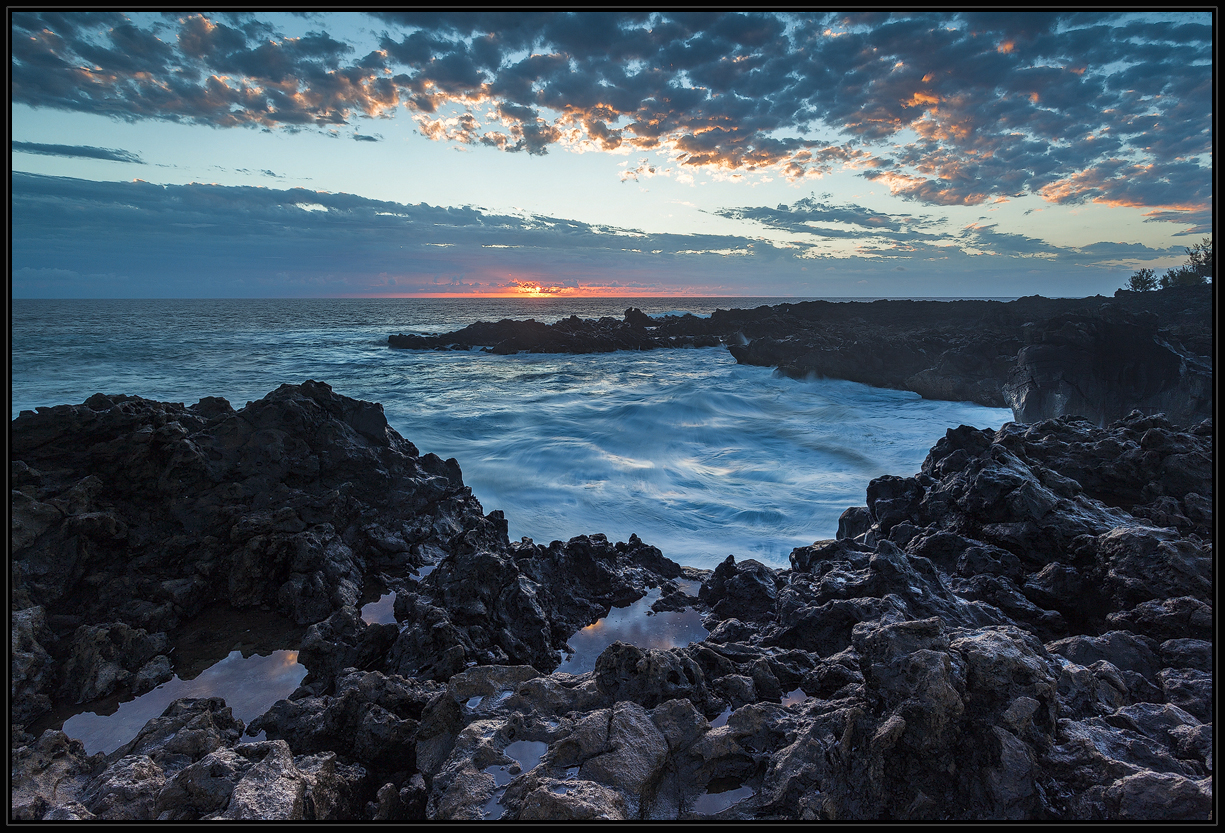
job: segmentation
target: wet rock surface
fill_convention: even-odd
[[[1162,412],[1172,421],[1187,426],[1212,415],[1212,293],[1209,285],[1139,293],[1119,290],[1113,298],[1052,299],[1035,296],[1010,301],[940,301],[808,302],[716,311],[707,319],[690,315],[653,318],[632,307],[622,319],[581,320],[574,316],[550,325],[532,320],[474,324],[455,332],[438,335],[389,335],[390,347],[413,349],[482,349],[501,354],[522,352],[581,353],[726,345],[738,363],[773,367],[792,377],[823,376],[912,391],[926,398],[975,402],[989,407],[1010,407],[1019,423],[1079,413],[1101,427],[1138,409],[1147,414]]]
[[[984,431],[964,426],[946,432],[916,475],[879,477],[840,525],[839,538],[794,550],[788,570],[730,556],[712,572],[688,571],[636,537],[617,544],[595,534],[549,544],[508,541],[500,512],[485,513],[463,484],[458,464],[424,456],[387,426],[379,408],[310,383],[285,387],[237,412],[215,399],[192,407],[105,396],[14,420],[12,819],[582,820],[595,819],[849,820],[853,819],[1206,820],[1212,809],[1212,425],[1185,428],[1136,412],[1104,429],[1072,416]],[[31,735],[24,728],[53,705],[156,680],[173,653],[172,628],[220,600],[238,617],[267,606],[307,626],[299,654],[310,673],[294,693],[245,726],[220,698],[178,699],[115,753],[91,755],[60,731]],[[702,612],[708,637],[666,650],[613,642],[582,675],[556,670],[574,633],[649,592]],[[397,589],[393,624],[364,622],[348,587],[375,573]]]

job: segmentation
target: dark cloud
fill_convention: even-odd
[[[997,12],[809,14],[774,13],[464,12],[375,12],[378,50],[364,54],[327,31],[326,15],[305,37],[289,39],[251,13],[169,15],[145,29],[119,15],[22,12],[13,15],[12,101],[129,119],[159,118],[213,125],[295,129],[346,124],[359,117],[386,117],[405,107],[431,139],[542,155],[560,143],[605,150],[657,151],[681,167],[741,171],[772,169],[796,179],[850,166],[907,199],[932,205],[972,205],[1021,193],[1037,193],[1057,202],[1093,201],[1166,209],[1211,206],[1212,30],[1204,15],[1177,12],[1139,16],[1080,12]],[[1109,173],[1116,158],[1132,165],[1126,176]]]
[[[268,292],[292,294],[290,278],[276,287],[267,282],[271,260],[290,275],[352,274],[352,287],[337,277],[328,292],[352,291],[373,274],[402,275],[401,284],[413,285],[440,269],[479,271],[550,269],[579,276],[593,272],[651,271],[670,261],[681,266],[670,273],[678,288],[729,256],[752,260],[760,249],[767,258],[772,247],[749,238],[720,235],[650,234],[552,217],[493,215],[472,207],[450,208],[379,201],[350,194],[291,189],[196,184],[163,186],[145,182],[99,182],[14,172],[12,187],[13,269],[16,277],[113,272],[129,275],[140,295],[173,289],[172,295],[209,295],[215,281],[244,278]]]
[[[917,256],[944,257],[985,251],[994,257],[1013,259],[1041,257],[1053,261],[1081,264],[1120,258],[1149,258],[1172,254],[1177,249],[1156,249],[1140,244],[1101,242],[1081,247],[1060,247],[1038,238],[998,230],[998,224],[972,224],[961,229],[950,229],[943,218],[911,214],[887,214],[854,204],[833,204],[824,195],[819,201],[816,197],[803,198],[791,205],[727,208],[714,213],[730,219],[755,221],[771,229],[812,235],[816,238],[852,240],[882,259],[913,258]],[[1194,222],[1205,219],[1180,213],[1178,218],[1162,216],[1149,219]]]
[[[11,194],[13,297],[209,297],[353,294],[441,291],[440,279],[509,287],[522,280],[549,286],[638,286],[656,291],[704,289],[712,294],[862,294],[857,281],[869,280],[876,294],[1023,294],[1035,291],[1104,291],[1102,283],[1085,283],[1085,266],[1183,253],[1105,242],[1077,249],[1061,249],[1031,238],[998,232],[994,226],[972,226],[939,239],[925,230],[937,222],[915,215],[888,216],[860,206],[831,204],[813,197],[782,208],[737,208],[738,216],[770,222],[789,214],[818,221],[856,241],[857,256],[829,257],[821,233],[812,242],[774,242],[756,236],[654,234],[539,215],[499,215],[471,206],[455,208],[405,204],[310,190],[197,184],[164,186],[145,182],[100,182],[13,172]],[[1017,265],[1041,259],[1042,274],[1015,276]],[[904,264],[907,284],[888,285],[886,276]],[[1105,269],[1097,270],[1116,287],[1127,277],[1121,266],[1117,278]],[[813,283],[818,264],[832,266],[834,272]]]
[[[125,183],[97,182],[14,172],[12,195],[14,234],[24,238],[75,223],[79,233],[116,234],[118,238],[134,229],[207,228],[209,236],[242,238],[272,236],[301,240],[393,242],[398,245],[451,244],[567,249],[645,248],[672,253],[745,247],[752,239],[717,235],[645,235],[640,232],[545,216],[492,215],[472,207],[448,208],[381,201],[345,193],[325,193],[302,188],[281,189],[200,184],[159,185],[137,180]]]
[[[997,254],[1006,254],[1012,256],[1027,257],[1045,255],[1067,254],[1068,250],[1051,244],[1046,241],[1020,234],[997,231],[997,224],[981,225],[974,224],[965,229],[963,240],[978,249],[984,249]],[[1083,253],[1085,249],[1079,249],[1078,252]]]
[[[248,16],[183,14],[143,31],[121,16],[94,16],[78,21],[75,15],[24,13],[13,16],[12,94],[14,102],[101,114],[133,121],[150,118],[206,124],[222,127],[344,124],[356,113],[378,117],[399,103],[399,88],[377,71],[360,65],[342,66],[342,61],[354,48],[322,32],[311,32],[300,38],[279,37],[270,26]]]
[[[88,146],[75,146],[14,141],[10,144],[12,151],[26,153],[44,155],[87,158],[131,163],[136,164],[146,164],[137,154],[119,149],[111,149]]]
[[[1090,201],[1112,205],[1138,207],[1155,206],[1204,212],[1211,199],[1211,172],[1196,162],[1185,159],[1155,162],[1121,158],[1109,158],[1041,189],[1040,193],[1049,201],[1062,204],[1076,204]]]
[[[1171,211],[1156,211],[1148,212],[1145,216],[1145,222],[1167,222],[1187,226],[1182,231],[1175,232],[1175,236],[1193,235],[1198,236],[1212,233],[1213,227],[1212,210],[1173,210]]]
[[[944,221],[910,215],[885,214],[858,205],[837,205],[810,197],[799,200],[791,206],[781,204],[776,207],[752,207],[721,209],[715,214],[732,219],[756,221],[770,228],[825,237],[856,238],[879,236],[895,240],[936,239],[943,236],[927,231],[943,224]]]

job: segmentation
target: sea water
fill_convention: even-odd
[[[652,315],[692,313],[800,300],[759,298],[551,299],[14,300],[12,307],[12,417],[26,409],[82,401],[98,391],[192,404],[205,396],[223,396],[238,408],[288,382],[325,381],[339,394],[382,403],[390,425],[424,451],[458,459],[465,480],[486,510],[503,509],[512,538],[526,536],[542,543],[601,532],[616,542],[635,534],[679,563],[711,569],[728,555],[786,567],[791,549],[834,536],[839,515],[849,506],[862,505],[869,480],[885,474],[911,475],[946,429],[962,424],[995,428],[1011,418],[1011,412],[967,403],[922,400],[918,395],[839,380],[783,378],[767,368],[738,365],[724,347],[580,355],[532,354],[505,356],[473,351],[413,351],[388,348],[386,336],[400,332],[435,333],[455,330],[479,320],[620,316],[633,305]]]

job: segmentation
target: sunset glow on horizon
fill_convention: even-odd
[[[592,299],[692,297],[696,298],[719,297],[767,297],[744,293],[733,295],[695,291],[677,291],[653,292],[638,290],[612,289],[605,287],[581,287],[557,287],[539,288],[535,291],[527,287],[509,291],[455,293],[433,292],[393,293],[366,293],[359,295],[342,295],[338,297],[387,298],[460,298],[483,299],[544,299],[568,297]]]

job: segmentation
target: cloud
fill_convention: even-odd
[[[671,169],[658,168],[647,159],[643,158],[635,168],[623,170],[619,176],[621,182],[632,181],[638,182],[642,178],[649,178],[659,175],[665,175],[671,172]]]
[[[809,197],[800,200],[790,206],[781,204],[776,207],[748,207],[720,209],[715,214],[731,219],[756,221],[770,228],[795,232],[817,234],[830,237],[861,237],[869,233],[900,239],[934,238],[936,235],[923,231],[942,225],[942,220],[906,214],[885,214],[861,206],[844,204],[839,205]]]
[[[344,124],[355,113],[378,117],[398,104],[397,85],[361,60],[343,67],[340,62],[353,48],[317,31],[300,38],[279,37],[267,23],[224,16],[184,15],[142,30],[123,16],[22,12],[13,15],[12,93],[14,102],[101,114],[132,121],[152,118],[219,126],[286,126]],[[154,28],[173,33],[164,41]]]
[[[12,151],[25,153],[56,156],[87,158],[131,163],[136,164],[146,164],[137,154],[125,150],[101,148],[89,146],[74,146],[55,144],[47,144],[16,141],[11,143]]]
[[[888,214],[854,204],[838,204],[811,196],[789,205],[726,208],[713,213],[729,219],[756,222],[770,229],[801,235],[800,242],[814,238],[856,242],[860,251],[880,260],[927,258],[941,259],[988,256],[1013,262],[1035,258],[1068,264],[1091,263],[1123,257],[1150,258],[1172,254],[1175,249],[1156,249],[1140,244],[1101,242],[1079,247],[1058,246],[1039,238],[998,230],[998,224],[973,223],[960,229],[949,229],[945,218],[920,214]],[[802,252],[801,257],[815,257],[816,249]]]
[[[12,199],[14,291],[27,298],[33,269],[65,270],[84,275],[110,270],[133,276],[127,292],[144,283],[152,291],[192,297],[221,294],[362,294],[394,277],[405,291],[427,291],[438,274],[482,276],[481,283],[511,286],[507,281],[521,280],[549,287],[598,276],[669,273],[668,283],[682,286],[734,252],[752,260],[761,244],[749,238],[721,235],[652,234],[538,215],[494,215],[472,207],[448,208],[374,200],[350,194],[308,190],[199,184],[163,186],[142,181],[100,182],[13,172]]]
[[[1168,210],[1155,213],[1164,219],[1170,216],[1170,211],[1194,211],[1202,213],[1209,209],[1212,194],[1211,179],[1201,165],[1187,160],[1141,163],[1118,158],[1111,158],[1041,188],[1038,193],[1049,202],[1060,204],[1076,204],[1090,201],[1111,205],[1136,207],[1159,206]]]
[[[1087,285],[1082,266],[1149,260],[1183,253],[1108,242],[1073,250],[975,225],[941,234],[938,220],[918,214],[885,215],[864,207],[808,198],[788,207],[730,209],[728,217],[782,225],[807,219],[824,224],[824,231],[793,241],[765,239],[758,234],[657,234],[534,214],[499,215],[471,206],[449,208],[375,200],[347,193],[206,184],[160,185],[142,181],[99,182],[18,172],[11,174],[12,297],[262,297],[436,293],[454,291],[511,291],[531,286],[539,293],[583,292],[732,295],[854,295],[858,280],[871,278],[874,291],[895,295],[1030,294],[1048,284],[1056,293],[1113,291],[1127,275],[1114,282],[1108,269]],[[823,244],[831,229],[847,231],[856,253],[834,256]],[[817,279],[803,268],[815,259],[831,266]],[[1043,266],[1039,277],[1017,273],[1020,264]]]
[[[1163,211],[1152,211],[1145,214],[1145,222],[1169,222],[1188,226],[1189,227],[1175,233],[1175,236],[1211,234],[1213,229],[1213,220],[1211,208],[1207,209],[1182,209]]]
[[[12,101],[129,119],[165,119],[223,127],[324,128],[408,111],[429,139],[542,156],[554,148],[660,154],[675,171],[777,172],[793,180],[850,168],[906,199],[930,205],[974,205],[1023,193],[1167,209],[1193,202],[1202,208],[1210,196],[1213,99],[1211,17],[1201,13],[966,12],[849,14],[614,12],[525,13],[464,11],[374,13],[375,48],[336,40],[325,15],[313,19],[319,29],[299,38],[285,37],[253,14],[171,15],[143,28],[119,14],[13,13]],[[1114,159],[1154,173],[1159,182],[1147,183],[1134,175],[1108,176]]]

